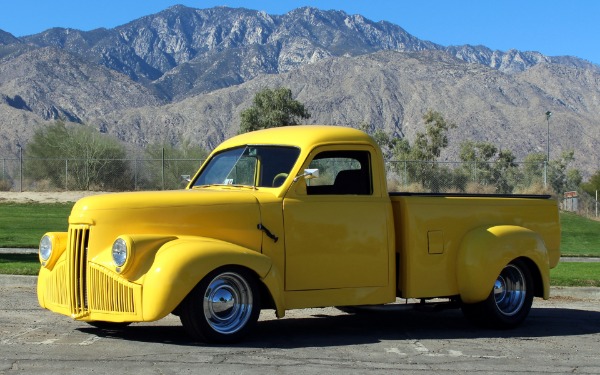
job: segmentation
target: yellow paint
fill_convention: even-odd
[[[548,298],[548,270],[558,263],[560,243],[556,202],[542,199],[460,197],[388,196],[382,154],[370,137],[356,129],[324,126],[298,126],[271,129],[235,136],[217,147],[212,154],[243,145],[277,145],[298,147],[301,155],[280,187],[245,187],[222,185],[174,191],[119,193],[87,197],[76,203],[69,218],[69,233],[50,233],[58,249],[41,269],[38,280],[38,299],[42,307],[81,320],[99,320],[116,322],[157,320],[172,312],[199,281],[214,269],[233,265],[246,267],[261,281],[274,302],[277,316],[282,317],[288,309],[324,306],[392,303],[397,296],[418,298],[457,296],[468,302],[476,302],[486,298],[499,271],[513,259],[524,257],[537,268],[543,289],[538,295]],[[362,195],[309,195],[305,178],[296,179],[319,153],[344,150],[369,153],[372,194]],[[121,268],[112,264],[112,243],[120,237],[129,245],[129,258]],[[255,173],[260,173],[260,161]]]

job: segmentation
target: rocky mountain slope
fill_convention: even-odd
[[[443,46],[416,38],[398,26],[385,22],[373,22],[359,15],[349,15],[343,12],[301,8],[278,17],[254,10],[225,8],[199,9],[177,6],[115,28],[89,31],[56,28],[20,39],[0,30],[0,155],[14,155],[17,143],[25,147],[35,128],[57,118],[91,126],[136,146],[165,141],[175,143],[187,138],[209,148],[237,131],[240,111],[249,106],[256,91],[264,87],[287,86],[312,113],[309,123],[328,123],[353,126],[369,123],[411,138],[423,125],[420,117],[429,108],[439,111],[459,126],[453,133],[447,159],[455,158],[458,144],[463,139],[487,140],[514,151],[520,158],[531,152],[545,150],[546,128],[545,111],[552,111],[551,151],[552,157],[569,148],[576,149],[577,166],[589,174],[598,168],[600,129],[596,120],[600,111],[600,67],[575,57],[550,57],[531,51],[493,51],[483,46]]]
[[[122,111],[111,114],[101,121],[109,132],[123,139],[134,139],[141,144],[193,138],[210,149],[225,137],[234,135],[238,131],[239,113],[250,105],[255,92],[265,87],[285,86],[290,88],[312,113],[309,123],[324,123],[358,127],[364,124],[374,124],[391,133],[402,134],[410,139],[423,127],[421,116],[426,108],[434,108],[459,126],[451,132],[451,146],[443,158],[452,161],[457,155],[459,142],[466,139],[483,140],[514,151],[521,159],[531,152],[546,152],[547,123],[544,114],[547,107],[553,111],[551,138],[551,158],[557,158],[562,150],[575,149],[581,161],[587,159],[593,163],[600,156],[594,138],[599,140],[598,128],[593,126],[595,116],[594,109],[600,107],[600,75],[590,72],[584,77],[578,68],[540,65],[517,75],[509,75],[480,65],[466,63],[440,51],[403,52],[383,51],[377,53],[354,57],[333,58],[278,75],[264,75],[246,83],[189,98],[166,106]],[[550,83],[548,89],[540,89],[539,82]],[[595,93],[588,99],[581,99],[591,92]]]

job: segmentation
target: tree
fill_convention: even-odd
[[[440,155],[442,150],[448,146],[448,139],[447,134],[449,130],[456,127],[456,125],[452,123],[448,123],[443,117],[440,112],[434,111],[430,109],[422,116],[426,127],[425,133],[417,133],[415,141],[411,151],[414,160],[433,161],[437,159]]]
[[[241,112],[241,120],[240,131],[243,133],[261,129],[298,124],[300,119],[306,119],[310,118],[310,114],[305,108],[303,104],[293,99],[291,89],[281,87],[274,89],[265,88],[256,94],[253,101],[253,106]]]
[[[596,192],[600,190],[600,170],[597,170],[590,178],[588,182],[582,184],[581,186],[583,190],[589,194],[594,197],[596,193]]]
[[[556,194],[561,194],[567,191],[576,190],[582,182],[582,178],[581,173],[577,170],[572,168],[567,170],[567,168],[574,159],[574,150],[564,151],[559,159],[550,161],[548,168],[548,182]]]
[[[546,157],[546,153],[532,153],[527,155],[524,160],[522,170],[522,179],[520,184],[522,189],[528,190],[532,188],[538,188],[543,187],[544,177],[544,168]]]
[[[423,120],[425,124],[425,132],[417,132],[415,140],[413,144],[406,142],[399,142],[395,144],[394,155],[396,159],[411,161],[404,166],[410,180],[418,182],[424,187],[434,192],[438,192],[442,187],[436,177],[439,171],[439,165],[435,162],[440,155],[442,150],[448,146],[448,139],[447,134],[449,130],[456,127],[455,124],[447,122],[439,112],[429,109],[423,116]]]
[[[488,186],[493,186],[496,193],[511,193],[520,177],[517,164],[515,162],[515,157],[511,151],[499,149],[491,143],[483,142],[466,141],[461,144],[461,148],[459,156],[463,164],[462,168],[465,175],[470,176],[470,179],[479,185]]]
[[[158,187],[167,189],[177,189],[185,186],[185,182],[181,177],[185,175],[193,175],[199,167],[202,161],[208,156],[208,152],[202,147],[192,145],[189,140],[183,140],[177,148],[170,144],[165,144],[161,145],[157,144],[149,145],[146,149],[146,153],[155,161],[165,161],[160,164],[154,163],[150,169],[154,177],[147,178],[154,188]],[[160,180],[157,187],[156,182]]]
[[[376,128],[372,125],[364,122],[359,125],[359,129],[370,135],[379,146],[385,160],[389,160],[400,154],[407,153],[410,146],[406,139],[397,133],[389,134],[380,128]]]
[[[27,171],[37,180],[48,179],[54,186],[69,189],[75,189],[88,190],[92,188],[106,190],[120,190],[126,188],[129,182],[129,167],[125,159],[126,155],[124,147],[115,139],[100,133],[89,127],[80,125],[66,126],[64,122],[59,121],[35,132],[32,140],[26,149],[26,155],[28,159]]]

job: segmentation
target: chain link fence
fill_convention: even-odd
[[[598,202],[596,197],[590,196],[575,186],[570,186],[564,172],[553,168],[545,163],[513,163],[509,164],[470,162],[430,162],[405,160],[385,162],[389,191],[452,193],[523,194],[552,194],[560,200],[563,209],[575,211],[590,217],[598,217]],[[48,159],[26,158],[2,158],[0,166],[0,191],[123,191],[179,189],[185,187],[188,178],[194,174],[204,160],[198,159],[151,159],[147,158],[129,159]],[[569,199],[563,199],[564,192],[571,192]],[[573,198],[573,191],[577,192]]]
[[[2,158],[0,168],[0,191],[123,191],[180,189],[186,186],[187,181],[197,170],[204,160],[198,159],[56,159],[18,158]]]
[[[600,205],[598,201],[598,192],[593,197],[579,188],[576,183],[570,181],[564,170],[545,163],[513,163],[509,164],[473,162],[436,162],[414,161],[390,161],[386,163],[386,167],[388,187],[390,191],[446,193],[512,194],[549,194],[558,199],[562,210],[571,211],[590,218],[598,218]]]

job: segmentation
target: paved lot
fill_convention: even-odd
[[[191,341],[184,333],[177,318],[172,316],[151,324],[136,324],[120,332],[106,332],[38,308],[34,286],[2,285],[0,289],[0,374],[93,374],[112,373],[141,374],[216,374],[223,373],[256,374],[323,374],[386,373],[425,374],[444,371],[451,373],[493,373],[600,374],[600,299],[556,297],[548,301],[536,300],[531,315],[524,326],[512,331],[481,330],[470,327],[457,309],[440,313],[424,312],[382,312],[360,316],[344,314],[334,309],[316,309],[293,311],[284,319],[276,320],[272,311],[264,312],[255,333],[244,342],[233,346],[208,346]]]

